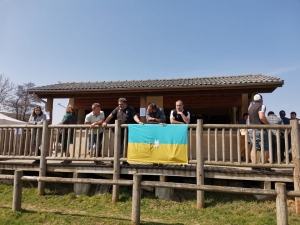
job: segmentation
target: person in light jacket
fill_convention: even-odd
[[[29,119],[28,123],[34,125],[39,125],[43,123],[46,119],[46,114],[44,114],[40,106],[36,106],[33,111]],[[42,138],[41,133],[41,129],[38,133],[38,138],[36,137],[37,135],[37,129],[34,129],[33,131],[34,141],[33,145],[35,150],[37,143],[38,145],[38,154],[36,155],[40,156],[41,154],[40,147]],[[32,163],[35,164],[39,164],[40,162],[40,160],[36,160]]]

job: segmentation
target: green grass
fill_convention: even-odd
[[[57,224],[61,225],[66,224],[84,224],[89,225],[93,224],[97,225],[104,224],[131,224],[131,190],[127,187],[121,188],[120,201],[115,204],[111,203],[112,194],[94,195],[85,195],[75,196],[72,190],[72,185],[68,184],[62,184],[56,185],[47,183],[46,196],[39,196],[37,193],[37,188],[24,185],[22,199],[22,212],[11,212],[12,200],[13,186],[0,184],[0,224],[18,225],[35,224],[39,224],[48,225]],[[274,199],[270,199],[262,201],[257,201],[253,196],[247,195],[237,195],[214,193],[205,193],[206,201],[206,207],[200,211],[195,208],[196,204],[196,195],[195,191],[189,191],[175,190],[175,199],[172,201],[164,201],[154,198],[153,193],[145,192],[141,202],[141,224],[150,225],[177,224],[207,224],[211,225],[218,224],[259,224],[263,225],[270,224],[276,224],[276,208]],[[293,200],[289,200],[289,224],[300,224],[300,217],[294,214]]]

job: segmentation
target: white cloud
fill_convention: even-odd
[[[297,66],[294,67],[281,68],[277,69],[276,69],[269,73],[267,73],[264,75],[275,76],[279,75],[289,72],[294,71],[300,68]]]

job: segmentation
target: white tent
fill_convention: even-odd
[[[0,125],[26,125],[27,123],[23,121],[17,120],[7,116],[0,113]]]

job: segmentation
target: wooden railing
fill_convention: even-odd
[[[136,174],[133,175],[133,180],[127,180],[115,179],[109,180],[105,179],[92,179],[72,178],[50,177],[44,177],[24,176],[22,170],[16,170],[14,175],[0,175],[0,179],[13,179],[14,183],[12,209],[14,211],[21,211],[22,201],[22,186],[23,181],[36,181],[41,182],[64,183],[81,183],[115,185],[132,186],[132,206],[131,221],[133,225],[140,225],[141,201],[141,188],[146,186],[151,187],[156,187],[171,188],[193,190],[215,192],[217,192],[247,194],[252,194],[272,196],[276,196],[276,219],[278,225],[288,225],[288,220],[287,197],[300,197],[300,191],[286,191],[286,185],[283,183],[275,183],[275,190],[268,190],[248,188],[227,187],[221,186],[187,184],[166,182],[148,181],[142,181],[142,175]]]
[[[263,125],[207,124],[203,125],[203,120],[198,120],[196,124],[189,125],[188,159],[190,164],[196,164],[196,175],[197,185],[204,185],[204,165],[212,165],[246,167],[283,168],[294,168],[294,185],[296,191],[300,191],[300,163],[299,126],[297,121],[291,121],[291,125]],[[126,161],[127,149],[126,144],[123,144],[123,152],[120,156],[121,138],[121,129],[124,129],[124,143],[127,143],[127,125],[121,125],[121,121],[117,120],[114,125],[108,125],[103,134],[103,139],[102,148],[98,148],[98,137],[97,140],[95,150],[97,152],[101,151],[101,156],[88,155],[88,134],[89,130],[93,134],[94,130],[90,130],[89,125],[49,125],[46,120],[43,125],[22,125],[16,126],[0,125],[0,159],[40,159],[40,164],[39,168],[40,176],[45,176],[46,172],[47,160],[97,161],[113,161],[113,179],[120,179],[120,161]],[[253,162],[250,162],[249,154],[250,150],[248,144],[249,138],[247,134],[244,139],[246,148],[244,160],[242,158],[240,145],[241,143],[240,129],[245,129],[255,135],[255,130],[262,132],[267,131],[269,139],[270,153],[269,159],[265,158],[263,144],[265,140],[262,138],[262,147],[261,151],[256,150],[254,144],[252,150],[255,155],[260,155],[260,161],[255,158]],[[291,133],[292,153],[293,159],[291,164],[288,156],[285,163],[281,163],[280,152],[280,141],[284,140],[285,152],[285,156],[289,155],[288,133]],[[276,162],[273,161],[272,140],[271,131],[276,129],[276,138],[278,158]],[[204,192],[198,189],[197,194],[197,207],[201,209],[204,205]],[[119,185],[113,185],[113,201],[116,202],[119,198]],[[39,181],[39,193],[44,194],[44,182]],[[300,200],[296,199],[297,212],[300,214]],[[62,130],[61,143],[59,146],[59,134],[58,130]],[[65,129],[68,129],[68,135],[65,140]],[[281,140],[280,133],[284,132],[284,139]],[[73,139],[71,141],[71,133],[72,129],[74,133]],[[98,128],[96,135],[100,135]],[[42,151],[39,156],[39,149]],[[64,145],[66,152],[64,152]]]

